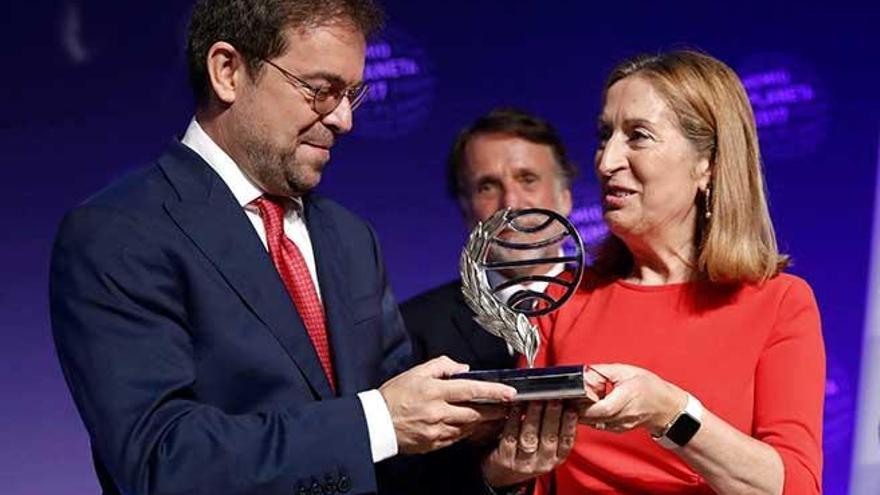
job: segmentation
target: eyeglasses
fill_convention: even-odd
[[[274,68],[287,78],[290,83],[304,90],[307,98],[311,100],[312,109],[318,114],[323,116],[331,113],[337,108],[344,98],[348,98],[352,112],[362,103],[367,92],[367,83],[362,83],[346,88],[335,88],[329,85],[328,86],[316,87],[305,81],[301,78],[268,60],[263,59],[261,60]]]

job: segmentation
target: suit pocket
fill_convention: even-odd
[[[381,298],[379,294],[372,294],[365,296],[356,298],[352,305],[352,313],[353,323],[356,324],[378,317],[381,312]]]

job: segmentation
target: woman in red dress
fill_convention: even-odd
[[[541,320],[542,349],[536,366],[588,363],[614,387],[606,397],[581,412],[576,442],[566,462],[538,481],[538,493],[722,493],[813,494],[821,491],[821,431],[825,362],[818,309],[811,290],[804,280],[782,272],[789,260],[778,251],[765,197],[754,116],[741,82],[730,68],[705,54],[681,51],[625,61],[610,74],[605,90],[594,166],[603,191],[602,204],[610,235],[601,247],[595,263],[571,300],[558,312]]]

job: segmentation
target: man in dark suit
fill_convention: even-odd
[[[397,375],[411,363],[409,345],[385,275],[375,234],[367,224],[329,199],[313,194],[335,139],[352,128],[352,113],[363,97],[365,37],[378,23],[382,13],[368,0],[200,0],[194,8],[188,46],[191,79],[197,100],[197,112],[181,141],[175,141],[152,166],[107,189],[68,214],[61,225],[52,258],[50,288],[53,331],[64,374],[90,437],[96,470],[105,494],[242,494],[369,493],[378,491],[377,464],[400,453],[419,453],[450,445],[499,412],[461,405],[475,399],[509,400],[514,390],[497,384],[442,379],[468,367],[440,358]]]
[[[471,229],[501,208],[518,209],[536,207],[554,210],[567,216],[572,208],[571,187],[576,171],[556,130],[546,121],[520,110],[503,108],[491,111],[460,132],[451,149],[447,162],[447,180],[449,191],[458,203],[467,228]],[[419,362],[446,355],[456,361],[470,364],[473,369],[515,368],[517,358],[502,340],[486,332],[473,319],[473,313],[463,300],[460,280],[455,280],[415,297],[403,304],[401,310],[412,340],[414,355]],[[546,416],[559,417],[561,409],[558,403],[545,410],[541,403],[531,403],[519,424],[509,419],[506,423],[500,447],[483,449],[461,443],[434,454],[437,464],[447,464],[445,471],[454,471],[464,458],[468,462],[482,462],[482,474],[489,484],[517,492],[524,488],[523,482],[537,474],[548,471],[568,454],[564,448],[524,455],[521,447],[517,449],[515,436],[519,435],[521,446],[526,436],[535,439],[548,433],[540,425]],[[500,293],[501,297],[508,297],[519,288],[515,286]],[[573,428],[573,422],[563,423],[560,432]],[[562,266],[552,267],[550,274],[562,272]],[[543,286],[531,285],[531,290],[544,290]],[[550,438],[556,438],[557,431],[550,431]],[[562,424],[551,419],[548,424]],[[442,487],[443,479],[436,483]]]
[[[451,148],[447,162],[447,181],[449,192],[459,205],[466,227],[470,230],[500,209],[508,207],[515,209],[537,207],[554,210],[567,216],[572,208],[571,185],[577,170],[568,158],[562,140],[552,125],[540,118],[520,110],[503,108],[491,111],[460,132]],[[400,308],[411,336],[415,358],[421,361],[444,355],[458,361],[470,364],[473,369],[494,369],[515,367],[516,359],[502,340],[487,333],[473,319],[473,312],[467,307],[462,296],[460,280],[455,280],[409,299]],[[514,291],[502,291],[502,297]]]

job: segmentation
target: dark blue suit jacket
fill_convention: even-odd
[[[254,228],[224,182],[198,155],[176,141],[154,165],[105,191],[68,214],[60,227],[52,257],[50,288],[53,331],[63,371],[90,436],[96,467],[105,494],[270,494],[376,492],[377,483],[364,414],[356,392],[374,388],[409,364],[409,345],[385,275],[375,235],[368,225],[335,203],[313,194],[305,199],[305,217],[314,249],[321,292],[326,312],[339,396],[334,396],[298,314]]]

